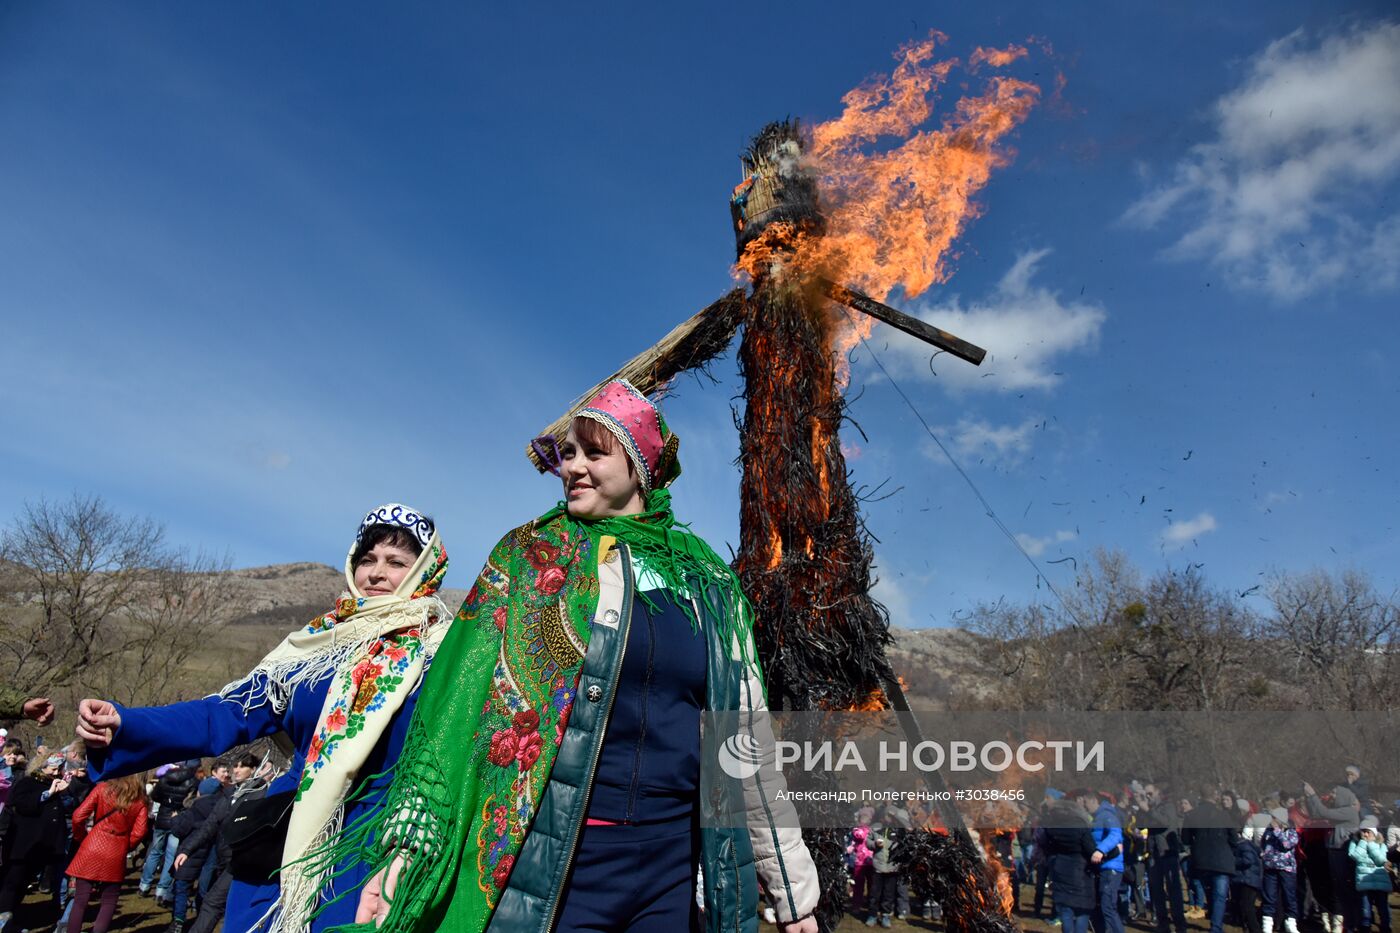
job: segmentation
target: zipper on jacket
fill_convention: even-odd
[[[543,929],[547,933],[555,928],[563,898],[563,887],[576,856],[582,829],[585,824],[595,776],[612,711],[626,650],[631,621],[633,583],[629,553],[620,541],[613,545],[619,549],[624,579],[624,588],[621,617],[618,632],[621,641],[608,695],[607,705],[601,723],[601,730],[595,743],[595,749],[586,775],[581,810],[578,821],[574,825],[568,847],[569,851],[547,923]]]
[[[704,711],[711,712],[715,711],[711,702],[710,682],[712,675],[710,660],[712,648],[711,640],[718,635],[712,635],[705,627],[706,616],[702,615],[699,600],[693,593],[685,593],[684,596],[690,600],[694,611],[700,636],[706,640],[705,658],[706,662],[706,683]],[[704,717],[702,714],[701,721],[701,737],[703,741]]]
[[[644,759],[644,747],[648,728],[650,695],[654,676],[655,650],[657,635],[655,620],[649,612],[644,612],[648,631],[646,667],[642,683],[639,711],[639,729],[637,742],[634,747],[633,768],[626,801],[625,820],[630,822],[634,817]],[[627,638],[630,638],[630,626]]]

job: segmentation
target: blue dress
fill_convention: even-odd
[[[100,780],[140,772],[164,763],[204,756],[217,756],[233,748],[285,730],[297,750],[287,772],[271,783],[268,794],[295,789],[301,778],[307,750],[320,724],[319,719],[333,675],[329,674],[318,681],[298,687],[283,714],[277,714],[267,702],[245,712],[240,705],[212,697],[153,708],[129,708],[118,706],[122,724],[107,749],[89,749],[88,766],[93,780]],[[229,893],[224,928],[227,933],[246,933],[278,899],[278,881],[254,884],[233,880]],[[418,696],[417,689],[408,696],[360,770],[357,782],[384,773],[399,757]],[[350,865],[348,874],[337,879],[332,896],[341,896],[312,921],[312,931],[353,922],[360,889],[369,873],[367,865]],[[375,781],[346,808],[346,826],[380,801],[391,780],[386,776]]]

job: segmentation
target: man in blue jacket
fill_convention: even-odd
[[[1109,794],[1098,794],[1084,791],[1080,803],[1093,817],[1091,829],[1096,850],[1090,861],[1098,870],[1097,885],[1098,891],[1097,906],[1092,915],[1092,924],[1096,933],[1125,933],[1118,905],[1124,867],[1123,847],[1124,841],[1121,817]]]

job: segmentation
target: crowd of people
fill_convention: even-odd
[[[1251,933],[1298,933],[1300,921],[1310,920],[1325,933],[1391,932],[1389,900],[1400,855],[1400,801],[1388,809],[1372,796],[1358,766],[1350,766],[1343,781],[1321,795],[1306,783],[1295,796],[1275,791],[1257,802],[1213,786],[1179,797],[1157,784],[1135,782],[1117,792],[1048,790],[1040,807],[1019,824],[988,831],[990,852],[1008,868],[1019,906],[1021,884],[1033,888],[1028,915],[1047,916],[1067,933],[1120,933],[1133,920],[1160,933],[1185,933],[1188,919],[1208,920],[1211,933],[1219,933],[1227,921]],[[238,802],[262,798],[275,774],[265,759],[249,753],[211,761],[193,759],[95,783],[89,778],[85,745],[76,741],[58,750],[37,747],[31,760],[21,739],[6,738],[0,768],[0,932],[33,928],[11,922],[20,897],[31,888],[47,896],[61,916],[56,930],[77,933],[95,910],[93,931],[110,929],[124,878],[140,864],[138,890],[172,913],[167,933],[211,933],[222,920],[234,874],[228,871],[232,849],[223,831]],[[910,885],[895,856],[903,834],[925,824],[929,815],[892,803],[858,810],[845,851],[852,884],[851,908],[867,925],[887,927],[910,914]],[[931,903],[916,905],[931,920],[939,909]]]
[[[1350,765],[1339,782],[1325,793],[1304,782],[1292,793],[1279,789],[1251,799],[1228,789],[1209,785],[1188,794],[1174,794],[1160,784],[1134,782],[1116,792],[1050,790],[1036,813],[1015,833],[1019,852],[1014,864],[1018,879],[1034,886],[1031,914],[1040,916],[1048,892],[1055,922],[1067,931],[1121,931],[1129,916],[1153,925],[1158,933],[1186,933],[1188,918],[1208,921],[1211,933],[1219,933],[1227,921],[1251,933],[1295,933],[1306,919],[1328,933],[1361,933],[1373,927],[1381,933],[1391,933],[1390,899],[1400,851],[1400,800],[1389,808],[1373,796],[1359,766]]]
[[[852,882],[850,909],[869,926],[891,927],[893,919],[906,919],[914,906],[921,910],[925,919],[932,920],[941,915],[940,907],[933,900],[914,905],[911,900],[911,882],[899,859],[899,849],[909,831],[926,831],[934,822],[930,814],[917,808],[911,811],[897,802],[887,802],[878,807],[867,805],[855,812],[856,825],[851,829],[845,851],[845,863]]]
[[[228,885],[228,850],[223,831],[232,808],[240,799],[257,796],[266,786],[270,763],[250,753],[212,761],[197,759],[163,765],[152,770],[94,782],[89,775],[85,744],[77,740],[56,751],[38,745],[31,759],[22,740],[6,736],[0,770],[0,933],[41,929],[79,933],[91,915],[93,933],[103,933],[112,927],[126,877],[140,864],[139,893],[154,895],[158,908],[171,911],[168,933],[215,931],[221,919]],[[24,903],[25,895],[33,890],[42,896]],[[197,921],[187,928],[187,919],[197,912]]]
[[[1114,791],[1048,789],[1038,809],[995,803],[971,817],[989,854],[1004,867],[1018,911],[1073,933],[1122,933],[1129,921],[1156,929],[1156,933],[1186,933],[1188,920],[1206,920],[1212,933],[1220,933],[1227,921],[1249,933],[1297,933],[1305,920],[1325,933],[1391,933],[1390,899],[1400,860],[1400,799],[1389,808],[1373,796],[1359,766],[1350,765],[1341,782],[1323,794],[1305,782],[1294,795],[1277,790],[1254,802],[1231,790],[1209,786],[1184,795],[1171,795],[1163,785],[1134,781]],[[929,831],[931,816],[889,805],[859,810],[845,846],[853,912],[869,926],[887,926],[910,913],[909,884],[894,856],[904,831]],[[1020,907],[1022,885],[1033,888],[1026,910]],[[932,919],[938,905],[924,904],[924,917]]]

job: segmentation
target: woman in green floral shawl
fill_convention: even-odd
[[[626,381],[614,381],[577,412],[552,466],[563,479],[566,501],[503,537],[491,553],[427,676],[386,803],[317,856],[330,866],[352,855],[378,869],[360,897],[357,923],[387,931],[544,931],[606,928],[677,933],[677,927],[695,927],[695,870],[703,866],[704,924],[711,929],[750,930],[756,926],[757,877],[763,879],[785,933],[814,933],[818,880],[790,807],[763,787],[746,825],[730,833],[698,828],[701,711],[763,711],[762,685],[753,653],[751,610],[732,571],[707,543],[674,520],[667,486],[679,475],[678,440],[653,404]]]

